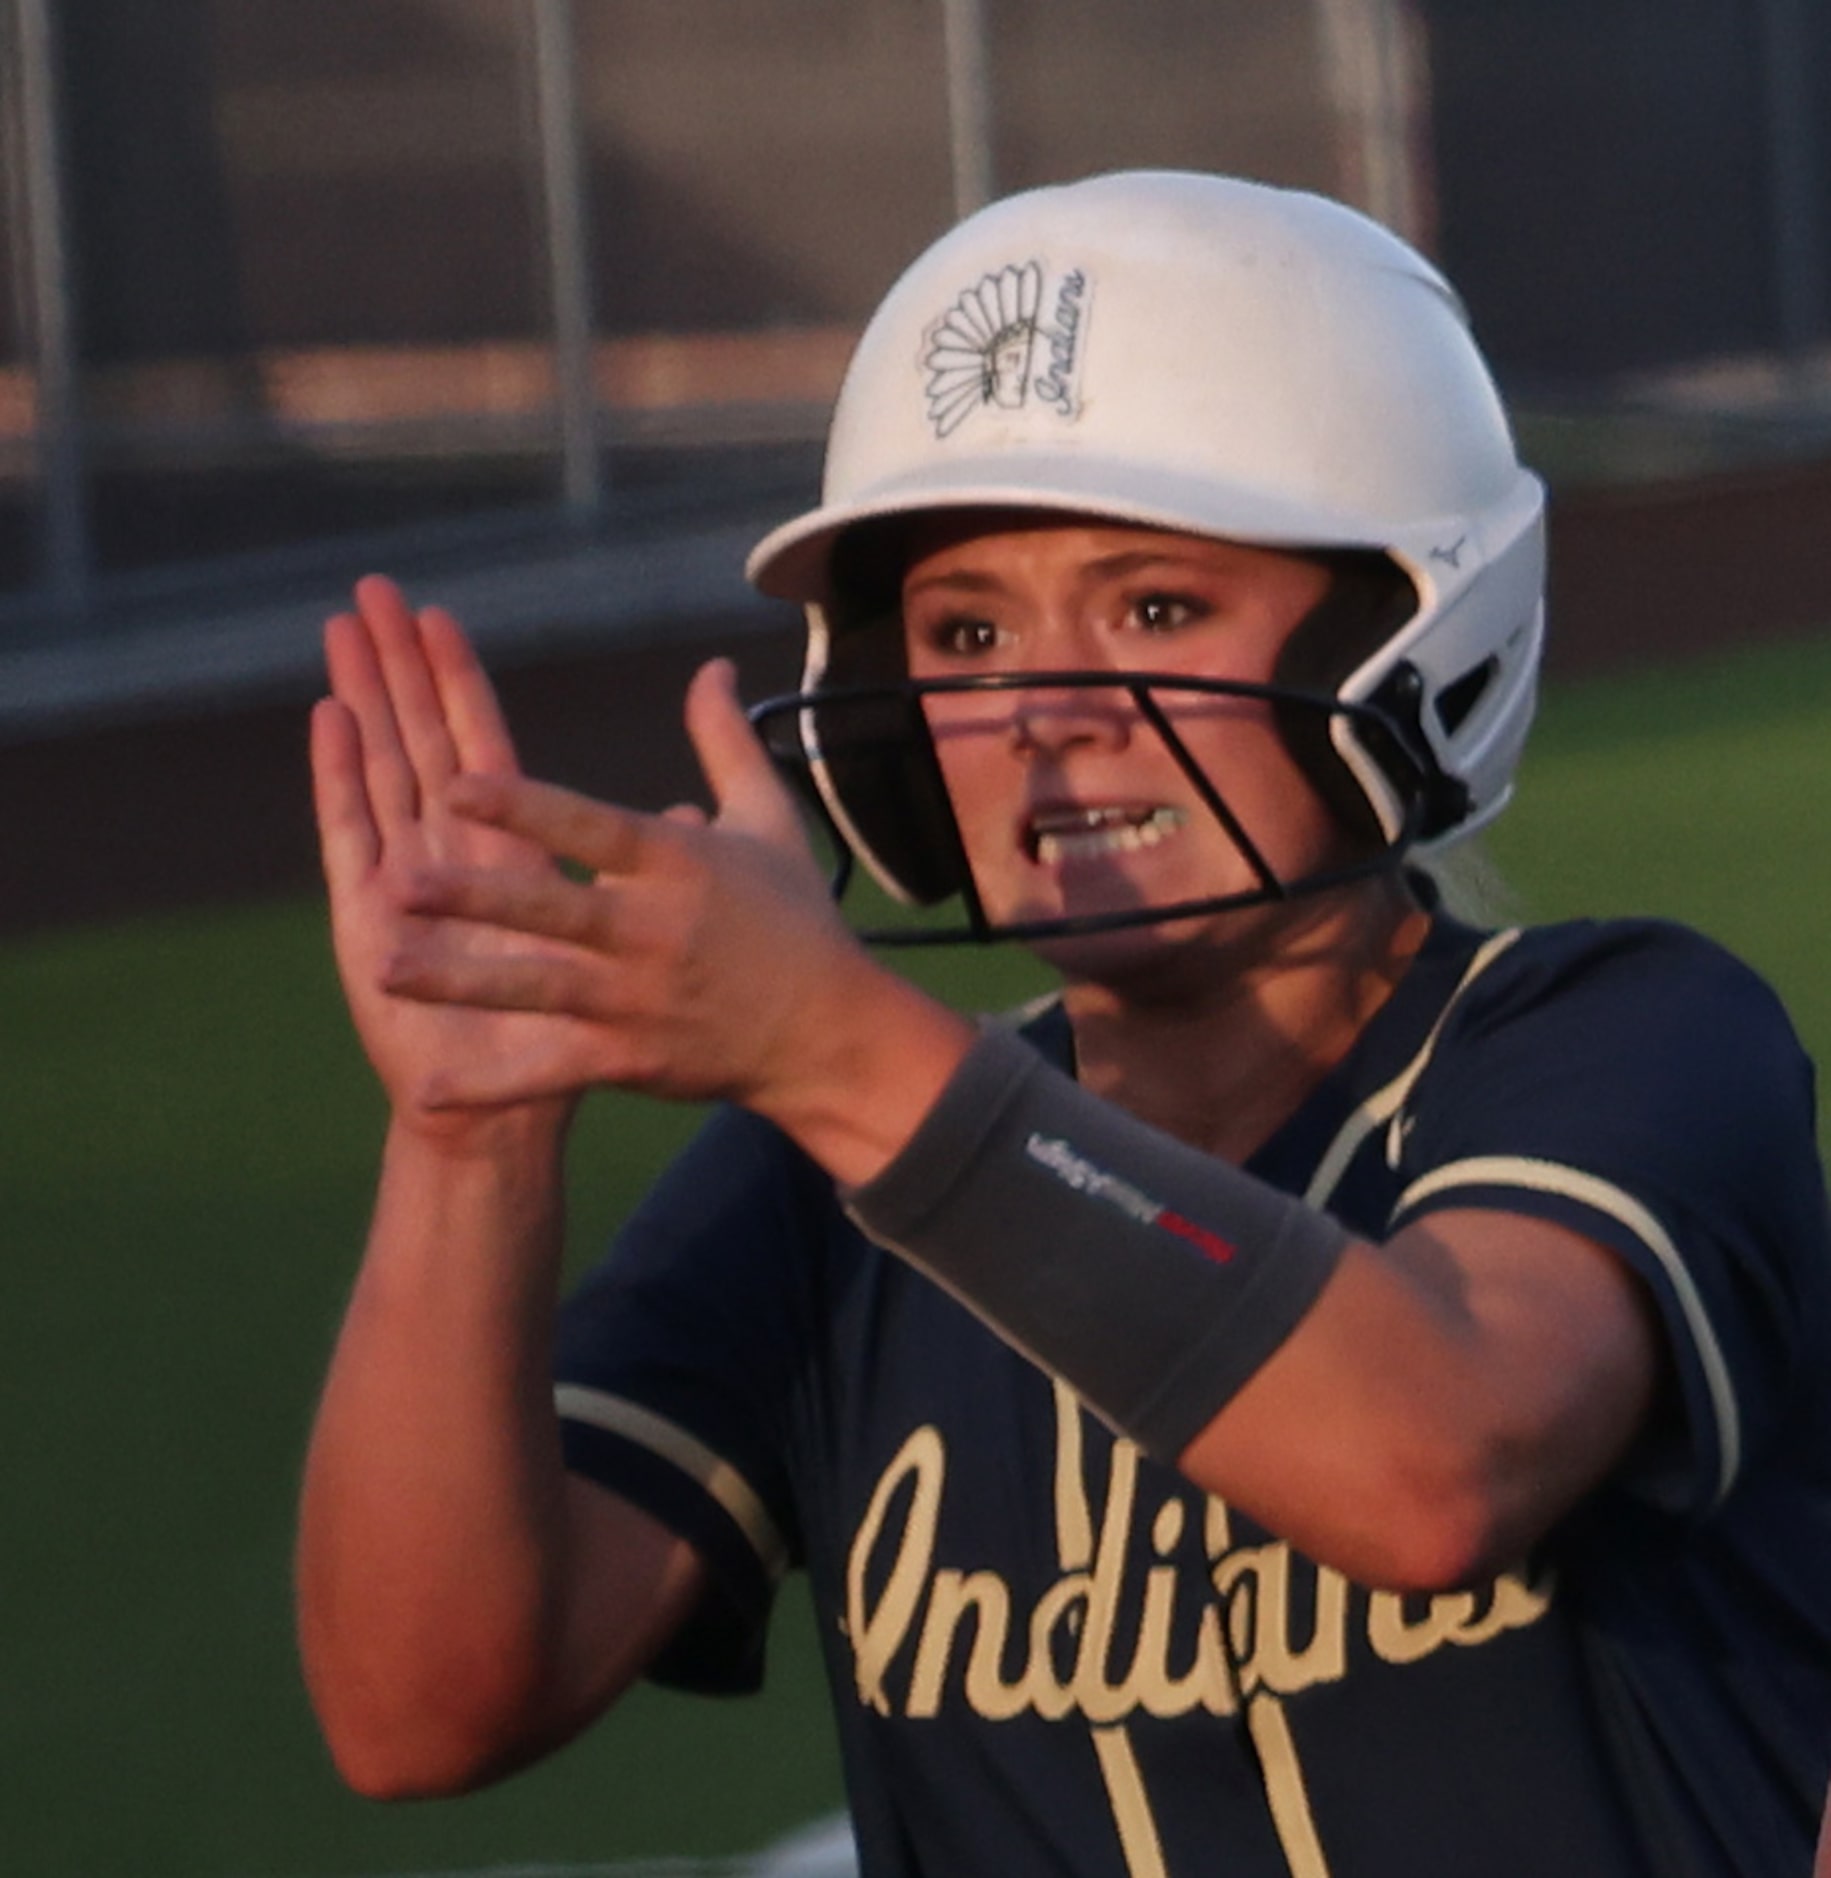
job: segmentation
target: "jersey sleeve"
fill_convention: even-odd
[[[732,1693],[761,1682],[763,1631],[776,1584],[800,1553],[787,1462],[801,1362],[810,1169],[769,1126],[736,1111],[719,1111],[667,1170],[561,1310],[557,1331],[555,1394],[567,1467],[635,1502],[693,1544],[708,1567],[712,1590],[653,1673],[657,1680]]]
[[[1438,1209],[1486,1205],[1556,1221],[1611,1247],[1640,1277],[1657,1305],[1682,1399],[1683,1435],[1636,1469],[1635,1483],[1675,1509],[1707,1510],[1722,1500],[1778,1425],[1831,1318],[1831,1239],[1816,1143],[1812,1069],[1776,997],[1752,971],[1700,936],[1656,921],[1554,928],[1509,952],[1453,1011],[1398,1125],[1402,1187],[1391,1230]]]

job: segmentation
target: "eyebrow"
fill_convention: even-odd
[[[1208,574],[1224,574],[1230,570],[1192,553],[1170,549],[1139,549],[1119,551],[1090,563],[1086,571],[1107,577],[1122,576],[1160,565]]]
[[[1157,566],[1222,577],[1234,571],[1168,548],[1118,550],[1089,562],[1080,572],[1086,577],[1098,579],[1121,578]],[[909,583],[905,591],[911,595],[934,589],[973,595],[995,594],[1006,589],[1003,577],[970,569],[961,569],[923,576]]]
[[[906,584],[905,593],[918,593],[931,589],[944,589],[972,593],[994,593],[1003,589],[1005,583],[998,577],[965,570],[959,570],[921,577]]]

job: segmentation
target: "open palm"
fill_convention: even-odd
[[[363,1044],[399,1115],[435,1125],[441,1113],[490,1100],[453,1098],[453,1090],[489,1092],[501,1101],[558,1095],[548,1066],[563,1054],[564,1017],[400,997],[388,987],[398,959],[415,947],[481,955],[530,946],[483,925],[428,919],[407,909],[416,881],[428,871],[455,866],[550,878],[555,864],[543,850],[521,838],[451,814],[445,798],[456,777],[518,774],[517,756],[489,682],[455,621],[439,610],[412,611],[394,583],[373,576],[357,585],[355,611],[335,616],[325,630],[331,695],[317,706],[312,727],[314,793],[340,975]]]

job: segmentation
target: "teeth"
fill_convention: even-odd
[[[1167,805],[1146,811],[1117,808],[1053,811],[1037,816],[1031,824],[1030,839],[1035,859],[1044,866],[1139,851],[1160,845],[1185,823],[1185,812]]]

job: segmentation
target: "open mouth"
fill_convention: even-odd
[[[1187,820],[1184,810],[1166,805],[1151,807],[1114,805],[1090,807],[1059,807],[1036,811],[1028,820],[1023,831],[1023,845],[1031,860],[1046,866],[1139,852],[1159,845],[1177,831]]]

